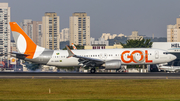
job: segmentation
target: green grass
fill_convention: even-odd
[[[152,101],[156,100],[161,101],[170,100],[168,101],[175,100],[180,100],[180,80],[169,80],[171,79],[166,80],[162,80],[156,79],[157,80],[149,79],[151,80],[136,79],[138,80],[130,79],[0,79],[0,100],[11,101],[25,101],[23,100],[32,101],[42,101],[46,100],[53,101],[51,100],[58,101],[60,100],[65,101],[108,101],[121,100],[126,101],[130,100],[139,101],[143,101],[145,100]],[[49,89],[51,89],[51,93],[49,95]]]

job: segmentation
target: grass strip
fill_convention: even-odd
[[[158,80],[151,79],[147,80],[141,79],[0,79],[0,100],[5,101],[44,101],[48,100],[53,101],[60,101],[58,100],[67,101],[119,101],[119,100],[123,101],[127,101],[131,100],[136,101],[147,101],[145,100],[152,101],[156,100],[159,101],[165,101],[180,100],[180,80],[171,79],[165,80],[167,79],[163,80],[156,79]]]

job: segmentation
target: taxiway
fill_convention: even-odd
[[[0,72],[0,79],[180,79],[180,73],[164,73],[160,72],[152,73],[97,73],[93,74],[89,73],[69,73],[53,72]]]

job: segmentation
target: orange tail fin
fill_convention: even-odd
[[[29,37],[19,26],[16,22],[10,22],[10,25],[14,39],[16,43],[18,51],[23,54],[28,54],[28,56],[26,58],[32,59],[35,53],[37,45],[32,41]]]

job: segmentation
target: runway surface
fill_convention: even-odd
[[[93,74],[89,73],[70,73],[50,72],[0,72],[0,79],[180,79],[180,73],[166,73],[162,72],[150,73],[97,73]]]

